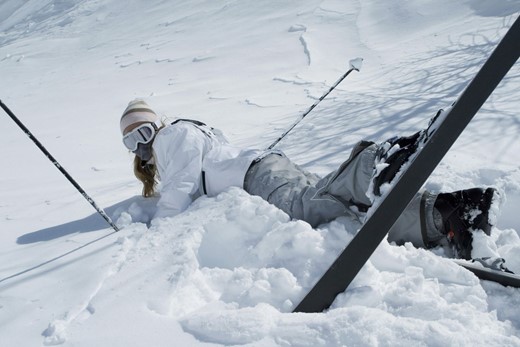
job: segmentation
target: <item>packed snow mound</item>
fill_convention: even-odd
[[[129,223],[132,217],[126,216],[125,236],[119,239],[120,249],[106,278],[84,308],[86,318],[51,322],[45,340],[49,343],[66,341],[68,335],[73,336],[72,342],[81,344],[82,335],[93,325],[102,326],[111,315],[96,313],[115,311],[120,303],[131,300],[150,315],[158,315],[167,320],[178,321],[183,329],[201,341],[228,345],[266,343],[282,346],[351,345],[405,344],[421,345],[424,340],[439,345],[478,345],[483,343],[509,345],[520,344],[517,334],[520,322],[512,312],[499,312],[500,320],[478,279],[471,273],[447,259],[409,245],[399,247],[383,242],[346,292],[338,297],[328,312],[316,314],[289,314],[295,306],[353,237],[360,225],[343,218],[314,229],[304,222],[290,220],[287,215],[258,197],[251,196],[239,188],[232,188],[216,197],[199,199],[184,213],[175,217],[153,220],[148,230],[143,223]],[[520,293],[490,284],[491,290],[514,302],[520,302]],[[135,317],[139,322],[147,318]]]

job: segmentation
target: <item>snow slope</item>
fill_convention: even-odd
[[[356,1],[324,0],[282,1],[50,0],[0,1],[0,97],[106,212],[124,229],[116,234],[5,114],[0,120],[4,169],[0,178],[0,346],[62,345],[67,346],[384,346],[423,345],[520,346],[520,290],[482,281],[444,257],[442,250],[427,251],[383,242],[346,292],[340,295],[328,312],[317,314],[289,313],[354,235],[359,225],[343,218],[315,229],[303,222],[291,220],[278,209],[236,188],[213,198],[200,198],[182,216],[150,221],[154,202],[139,197],[140,188],[131,172],[132,156],[122,147],[118,126],[119,116],[129,100],[141,96],[165,116],[197,118],[221,129],[236,145],[265,148],[344,73],[351,58],[364,57],[363,71],[352,74],[277,146],[303,167],[323,176],[346,159],[355,142],[365,137],[379,142],[396,134],[407,134],[426,126],[429,117],[455,100],[520,12],[520,1],[388,1],[378,0]],[[479,234],[474,256],[500,255],[511,269],[520,272],[520,223],[516,215],[520,201],[520,154],[518,100],[520,65],[516,64],[425,185],[430,190],[447,191],[483,185],[497,186],[504,198],[500,219],[490,238]]]

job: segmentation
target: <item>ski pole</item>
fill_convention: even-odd
[[[303,113],[297,121],[276,140],[266,149],[270,150],[273,148],[301,121],[330,93],[333,90],[354,70],[356,71],[360,71],[363,59],[361,58],[356,58],[349,61],[350,69],[340,77],[328,91],[324,94],[312,105],[311,105],[309,109]]]
[[[95,202],[81,187],[68,173],[58,162],[46,149],[33,135],[28,129],[0,99],[0,106],[36,145],[55,166],[69,181],[83,196],[94,208],[107,222],[116,232],[120,230],[112,221],[103,209],[99,208]]]

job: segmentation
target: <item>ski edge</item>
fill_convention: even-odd
[[[461,266],[475,274],[479,279],[484,280],[495,282],[507,287],[520,288],[520,275],[487,268],[481,265],[470,262],[463,260],[457,259],[452,260],[457,264]]]

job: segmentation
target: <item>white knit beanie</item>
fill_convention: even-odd
[[[137,99],[130,101],[122,116],[120,121],[120,125],[121,133],[124,134],[124,131],[128,126],[138,122],[156,122],[159,118],[146,102],[140,99]]]

